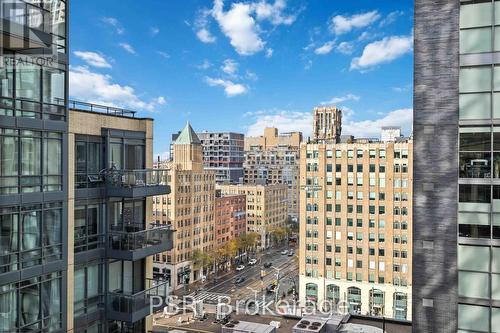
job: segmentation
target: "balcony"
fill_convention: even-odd
[[[135,232],[119,231],[109,231],[108,236],[107,257],[109,258],[133,261],[142,259],[155,254],[171,250],[173,246],[173,231],[170,226],[156,226],[152,228]]]
[[[106,189],[108,197],[114,197],[135,198],[167,194],[170,193],[170,187],[166,184],[167,176],[167,171],[162,169],[123,170],[110,169],[104,173],[106,181]]]
[[[161,297],[163,300],[162,304],[164,304],[168,293],[167,294],[168,282],[166,281],[160,281],[151,279],[147,279],[147,289],[134,294],[128,294],[120,292],[108,292],[107,297],[107,315],[108,319],[122,321],[130,323],[136,322],[152,314],[150,308],[152,301],[155,306],[160,302],[152,297],[156,296]]]
[[[1,21],[1,32],[3,36],[4,47],[11,49],[18,50],[38,48],[46,48],[52,46],[51,23],[51,13],[46,9],[42,8],[38,5],[29,3],[22,0],[10,0],[4,2],[2,1],[0,5]]]

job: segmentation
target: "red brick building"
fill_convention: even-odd
[[[246,195],[221,195],[219,190],[217,191],[215,201],[215,232],[216,230],[215,248],[220,247],[225,245],[229,241],[238,237],[242,233],[246,231]]]

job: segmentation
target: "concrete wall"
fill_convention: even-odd
[[[413,260],[413,332],[418,333],[436,332],[449,333],[457,331],[457,205],[458,159],[457,153],[458,119],[459,30],[459,1],[439,0],[415,0],[414,93],[414,212],[413,233],[414,237]]]

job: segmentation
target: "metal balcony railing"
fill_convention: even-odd
[[[73,100],[68,100],[68,106],[70,109],[86,111],[101,113],[109,114],[110,115],[114,115],[134,118],[137,111],[134,111],[126,109],[116,107],[108,106],[97,104]]]
[[[108,292],[107,297],[108,311],[110,315],[110,319],[119,320],[130,322],[135,322],[151,314],[150,307],[151,303],[157,304],[158,300],[154,300],[154,297],[160,297],[164,300],[166,299],[167,295],[168,282],[151,279],[147,279],[146,289],[134,294],[128,294],[120,292]]]
[[[109,243],[109,247],[114,250],[123,251],[133,251],[169,242],[168,241],[172,238],[168,236],[172,231],[170,226],[167,225],[163,226],[159,226],[136,232],[114,231],[108,231]]]
[[[167,185],[166,180],[167,175],[166,170],[162,169],[151,169],[129,170],[125,170],[111,169],[104,172],[107,184],[117,187],[124,187],[128,188],[135,187],[143,187],[161,185]]]
[[[167,170],[161,169],[122,170],[113,168],[102,171],[105,179],[107,188],[108,196],[129,197],[135,197],[161,195],[169,193],[169,187],[167,184]]]

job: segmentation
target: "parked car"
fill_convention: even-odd
[[[272,266],[272,262],[267,262],[265,263],[264,263],[263,267],[266,268],[270,268]]]
[[[235,284],[239,284],[245,281],[245,278],[243,277],[239,277],[235,279],[234,282]]]
[[[287,255],[288,254],[288,250],[284,250],[282,251],[281,252],[282,255]]]
[[[248,264],[251,265],[255,265],[257,262],[258,261],[254,258],[253,258],[249,260]]]
[[[244,269],[246,267],[243,265],[239,265],[236,267],[236,271],[240,271]]]
[[[289,257],[294,256],[295,252],[294,254],[294,250],[290,250],[288,253],[288,256],[291,256]]]

